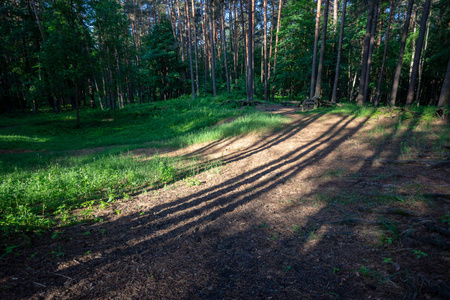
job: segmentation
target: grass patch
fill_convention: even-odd
[[[376,117],[385,116],[398,117],[400,122],[414,118],[419,120],[420,123],[429,123],[439,119],[435,112],[436,108],[435,106],[420,106],[422,107],[410,106],[407,111],[400,107],[388,108],[390,107],[375,107],[371,105],[359,106],[353,103],[342,103],[341,107],[336,106],[328,107],[320,107],[312,111],[298,112],[301,114],[312,114],[310,113],[327,114],[332,113],[346,116],[367,117],[378,118]]]
[[[113,110],[84,109],[80,110],[80,128],[76,127],[75,112],[26,114],[19,115],[4,115],[0,121],[0,149],[18,149],[63,151],[115,145],[128,145],[148,143],[154,143],[154,146],[158,146],[160,142],[172,139],[172,145],[178,146],[197,142],[198,139],[202,141],[214,139],[221,134],[217,129],[214,133],[209,133],[209,137],[195,138],[200,130],[214,125],[221,120],[232,117],[247,116],[237,124],[223,128],[221,133],[224,137],[245,132],[250,126],[253,130],[258,127],[268,125],[267,121],[278,119],[274,123],[278,123],[283,118],[275,116],[268,117],[248,109],[240,110],[233,109],[230,105],[220,105],[226,98],[222,96],[215,99],[208,97],[198,98],[194,100],[184,97],[168,101],[129,105],[117,111],[115,120],[113,120]],[[247,127],[239,132],[239,124]],[[190,134],[194,135],[182,138],[180,137]]]
[[[155,188],[191,176],[208,169],[216,169],[220,162],[202,162],[195,158],[163,157],[155,155],[149,159],[132,155],[132,149],[150,147],[178,147],[230,137],[250,132],[275,130],[288,120],[284,117],[257,112],[250,109],[238,110],[220,104],[224,99],[201,98],[193,101],[185,97],[169,101],[129,106],[117,111],[116,120],[112,121],[112,111],[86,110],[81,111],[81,128],[75,128],[74,111],[57,114],[43,113],[35,115],[7,116],[0,121],[0,149],[27,149],[38,150],[49,149],[53,151],[0,154],[0,229],[6,236],[31,231],[38,231],[57,225],[65,225],[85,219],[92,219],[90,211],[93,205],[101,208],[106,207],[105,200],[113,201],[117,198],[127,198],[130,193],[146,189]],[[113,145],[120,146],[100,149],[87,154],[65,151]],[[89,211],[85,217],[74,218],[71,212],[78,207]],[[234,118],[232,122],[215,126],[220,120]]]

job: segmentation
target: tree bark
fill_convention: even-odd
[[[388,46],[390,35],[391,25],[393,16],[393,12],[395,8],[395,2],[396,1],[392,0],[390,2],[390,8],[389,17],[386,34],[384,51],[383,54],[382,64],[378,81],[377,87],[377,91],[376,96],[374,101],[374,105],[377,106],[379,105],[381,91],[381,87],[386,61]]]
[[[255,0],[248,0],[247,5],[248,14],[248,18],[249,26],[248,24],[247,51],[247,103],[252,102],[253,100],[253,77],[252,79],[253,72],[252,68],[253,66],[252,62],[253,62],[253,26],[253,16],[252,18],[253,12],[252,10],[253,6],[253,1]]]
[[[265,101],[269,101],[269,94],[268,75],[268,65],[267,58],[268,60],[267,49],[267,0],[264,0],[263,4],[264,8],[264,59],[264,97]]]
[[[215,70],[215,66],[214,47],[214,35],[212,25],[213,27],[212,20],[212,16],[213,10],[209,4],[209,25],[210,41],[211,45],[210,46],[211,69],[212,82],[213,90],[213,96],[215,99],[216,95],[216,87]]]
[[[310,97],[311,99],[314,95],[314,93],[316,74],[316,67],[317,53],[319,34],[320,26],[321,6],[321,0],[317,0],[316,25],[315,23],[315,35],[313,52],[312,71],[311,76]],[[278,27],[277,29],[277,38],[278,36]],[[279,24],[280,20],[278,20]]]
[[[371,37],[369,47],[369,51],[367,65],[367,66],[364,89],[364,96],[363,103],[368,103],[369,101],[369,91],[370,73],[372,61],[372,57],[374,45],[376,29],[376,27],[378,19],[379,8],[380,2],[378,2],[375,8],[373,13],[374,13],[372,25],[371,30]]]
[[[424,58],[426,50],[427,50],[429,33],[430,26],[430,22],[428,22],[427,26],[427,30],[425,39],[425,43],[423,53],[420,61],[418,75],[418,85],[416,95],[416,100],[418,108],[420,104],[421,86],[422,88],[421,82],[422,84],[422,77],[424,62]]]
[[[268,58],[268,82],[270,82],[271,76],[271,63],[273,44],[274,23],[275,7],[275,1],[272,1],[271,21],[271,27],[269,31],[270,33],[269,49]],[[270,99],[270,90],[268,93]]]
[[[192,101],[193,100],[195,99],[195,86],[194,81],[195,83],[194,76],[193,64],[192,53],[192,48],[190,18],[189,6],[188,1],[190,0],[185,0],[185,5],[187,21],[188,44],[188,50],[190,66],[191,86]]]
[[[225,5],[223,2],[222,7],[222,13],[220,18],[221,28],[222,41],[223,47],[223,51],[225,67],[225,71],[227,88],[227,93],[230,93],[230,85],[229,74],[227,58],[226,43],[226,39],[224,22],[225,16]]]
[[[411,78],[406,101],[406,106],[411,105],[414,99],[414,93],[415,85],[417,78],[418,70],[423,47],[423,44],[425,36],[427,21],[430,12],[431,0],[426,0],[424,7],[423,12],[419,34],[418,41],[417,39],[416,49],[414,57],[414,63],[412,71]]]
[[[185,58],[185,45],[183,32],[182,27],[182,18],[181,13],[178,7],[177,8],[177,15],[178,15],[177,19],[180,20],[179,25],[179,29],[178,29],[180,37],[181,51],[182,60],[183,64],[182,73],[183,93],[184,95],[186,92],[186,70],[184,66]]]
[[[399,83],[401,70],[403,59],[406,43],[408,32],[408,30],[410,23],[411,14],[414,1],[415,0],[409,0],[408,5],[402,36],[399,54],[398,60],[394,76],[390,100],[390,106],[395,106]]]
[[[206,24],[207,15],[206,4],[204,8],[202,0],[200,0],[201,9],[202,15],[203,13],[202,29],[203,40],[204,58],[204,89],[206,94],[207,92],[207,87],[208,67],[209,62],[208,53],[208,41],[206,32],[206,28],[205,24]]]
[[[197,34],[195,18],[195,5],[194,0],[192,0],[192,22],[194,37],[194,41],[195,61],[195,67],[196,87],[196,95],[199,96],[199,80],[198,61],[198,51],[197,38]]]
[[[241,19],[242,27],[243,45],[243,46],[245,50],[243,51],[244,57],[243,62],[244,69],[243,67],[242,74],[244,71],[247,73],[247,67],[248,63],[247,58],[248,60],[248,55],[247,51],[248,51],[247,39],[247,35],[245,31],[244,9],[243,8],[243,0],[240,0]],[[247,74],[246,76],[247,79]]]
[[[278,49],[279,33],[280,27],[281,21],[280,23],[281,18],[282,2],[282,0],[280,0],[279,3],[278,14],[277,23],[277,27],[275,40],[274,55],[274,63],[273,70],[274,78],[273,82],[275,82],[276,77],[277,73],[276,74],[277,60],[277,53]],[[272,90],[272,101],[274,101],[275,90],[275,86],[273,83]],[[318,0],[320,1],[322,0]]]
[[[236,0],[233,0],[233,9],[234,17],[233,15],[234,27],[234,45],[233,49],[234,53],[234,68],[235,82],[237,85],[238,75],[238,65],[239,61],[238,48],[238,36],[237,17],[237,5],[235,1]]]
[[[438,103],[438,107],[442,107],[447,106],[449,105],[450,87],[450,58],[449,58],[447,66],[447,68],[445,76],[440,95]]]
[[[363,106],[364,102],[364,97],[365,83],[367,68],[368,57],[370,44],[371,32],[371,28],[374,8],[374,4],[373,1],[375,0],[369,0],[369,7],[367,23],[366,28],[366,34],[364,46],[362,65],[360,75],[360,77],[358,95],[356,101],[357,105]]]
[[[337,29],[338,15],[339,0],[334,0],[333,7],[333,19],[334,29],[334,33]]]
[[[338,54],[337,58],[335,75],[332,94],[331,101],[332,103],[336,103],[336,98],[338,82],[339,77],[340,63],[342,51],[342,47],[344,28],[345,18],[346,12],[347,0],[343,0],[342,17],[341,15],[340,33],[338,47]],[[335,6],[336,4],[336,0],[335,1]]]
[[[317,78],[315,90],[315,96],[320,98],[321,94],[321,88],[323,64],[325,48],[326,40],[327,28],[327,24],[329,5],[329,0],[325,0],[324,20],[323,21],[322,41],[321,48],[319,63],[317,75]]]

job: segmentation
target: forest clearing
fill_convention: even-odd
[[[450,0],[157,0],[6,0],[0,2],[0,299],[450,299],[450,128],[449,123],[450,73]]]
[[[161,186],[157,183],[128,192],[124,187],[115,187],[123,192],[74,205],[71,211],[58,210],[54,215],[55,223],[46,228],[12,236],[8,243],[10,251],[1,258],[1,297],[7,299],[42,299],[145,298],[168,299],[267,298],[276,299],[311,298],[350,299],[446,298],[448,294],[449,262],[449,206],[448,123],[426,113],[411,115],[399,110],[391,114],[380,110],[352,107],[334,108],[336,114],[324,109],[307,113],[297,113],[298,109],[263,103],[256,109],[268,113],[281,113],[284,125],[268,131],[249,132],[180,148],[162,148],[159,155],[157,149],[136,146],[113,153],[111,149],[65,151],[64,157],[81,156],[80,173],[86,175],[93,156],[101,160],[102,151],[116,157],[128,156],[140,163],[155,160],[166,164],[159,177],[167,181]],[[54,163],[73,164],[48,151],[28,152],[20,150],[16,153],[2,154],[2,165],[14,156],[51,155],[43,169],[50,175]],[[228,126],[240,120],[227,118],[214,127]],[[18,225],[27,217],[17,215],[17,234],[24,228]]]

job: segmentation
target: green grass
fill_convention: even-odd
[[[397,107],[393,108],[385,107],[379,107],[377,108],[371,105],[359,106],[353,103],[342,103],[341,107],[336,106],[328,107],[320,107],[316,110],[303,112],[298,112],[301,114],[308,114],[313,113],[326,114],[333,113],[331,114],[350,115],[360,117],[371,117],[375,118],[383,115],[398,116],[400,122],[417,117],[421,123],[434,121],[438,119],[437,115],[435,114],[436,106],[420,106],[422,107],[411,106],[406,110],[402,110],[402,108]]]
[[[99,208],[106,207],[107,198],[111,202],[118,198],[129,198],[128,194],[138,191],[154,188],[194,175],[199,172],[219,166],[221,162],[202,162],[195,158],[163,157],[156,155],[149,158],[132,156],[132,149],[150,147],[178,147],[230,137],[249,132],[275,130],[288,120],[284,117],[256,112],[250,109],[238,110],[220,103],[224,98],[219,98],[215,101],[211,98],[203,98],[193,101],[187,98],[182,98],[169,101],[129,106],[117,111],[116,121],[112,121],[112,112],[97,110],[81,110],[81,128],[75,128],[74,112],[66,112],[58,114],[44,113],[35,115],[7,116],[0,121],[0,149],[29,149],[35,152],[0,154],[0,230],[7,235],[30,231],[40,230],[57,225],[63,225],[86,219],[91,216],[73,216],[72,211],[76,208],[89,208],[100,203]],[[117,147],[99,148],[85,155],[82,151],[66,151],[113,145]],[[230,122],[215,126],[219,121],[227,118]]]
[[[4,116],[0,123],[0,149],[15,149],[48,150],[56,151],[61,150],[69,150],[116,145],[138,144],[161,141],[176,137],[209,126],[213,125],[223,118],[240,116],[242,112],[233,110],[226,106],[221,106],[210,98],[203,98],[193,101],[186,98],[181,98],[173,100],[139,105],[129,105],[117,112],[116,120],[113,122],[113,112],[109,110],[87,109],[80,111],[80,127],[76,128],[75,112],[66,112],[58,114],[48,113],[33,114],[18,116]]]

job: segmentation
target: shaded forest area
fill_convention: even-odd
[[[421,105],[447,105],[449,92],[450,14],[450,0],[330,1],[235,0],[219,1],[78,0],[64,1],[7,0],[0,4],[2,42],[0,46],[1,91],[0,112],[51,110],[58,112],[65,109],[77,110],[81,107],[98,107],[115,110],[129,104],[171,99],[189,93],[193,96],[230,92],[236,98],[275,100],[281,97],[296,100],[319,96],[332,101],[354,101],[358,104]]]

